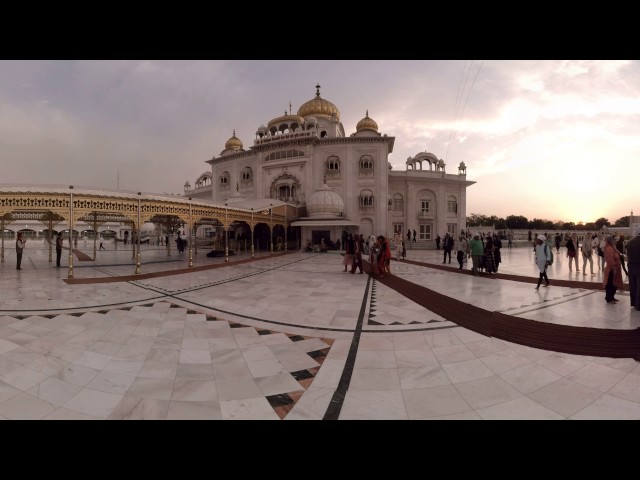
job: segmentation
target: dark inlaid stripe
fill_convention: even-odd
[[[334,392],[332,398],[323,418],[325,420],[338,420],[350,383],[352,376],[362,330],[368,297],[369,288],[372,280],[369,275],[367,282],[355,331],[352,340],[350,348],[340,380],[337,388]]]

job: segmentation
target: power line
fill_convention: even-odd
[[[458,121],[462,118],[463,114],[476,81],[484,62],[484,59],[478,68],[478,69],[471,85],[468,92],[463,106],[459,116]],[[457,125],[454,133],[447,149],[447,152],[444,159],[448,160],[449,148],[455,139],[457,132]],[[469,73],[472,67],[470,67],[467,73]]]

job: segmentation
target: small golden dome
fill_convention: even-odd
[[[372,130],[376,132],[378,131],[378,126],[376,122],[372,119],[370,118],[368,114],[368,110],[367,109],[366,114],[366,115],[363,119],[359,121],[356,127],[357,132],[361,131],[362,130]]]
[[[340,113],[337,107],[331,102],[320,97],[320,86],[318,83],[316,86],[317,91],[315,98],[304,103],[299,109],[297,113],[298,115],[303,117],[312,116],[317,116],[329,118],[334,114],[338,122],[340,119]]]
[[[235,128],[233,131],[233,135],[225,144],[225,149],[240,150],[243,148],[243,144],[241,140],[237,138],[235,132]]]
[[[296,123],[301,126],[304,122],[304,118],[299,115],[293,115],[285,113],[284,115],[273,119],[268,123],[268,128],[274,125],[278,125],[282,123]]]

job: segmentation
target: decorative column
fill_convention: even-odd
[[[49,234],[49,249],[48,260],[50,264],[52,261],[52,241],[51,243],[52,237],[52,230],[53,224],[52,220],[53,212],[49,212],[49,224],[48,228]]]
[[[194,240],[194,252],[197,257],[198,250],[197,239],[197,230],[198,226],[196,221],[193,226],[195,242]]]
[[[254,216],[254,210],[252,206],[251,211],[251,258],[255,258],[254,247],[254,227],[255,229],[254,219],[253,214]]]
[[[270,204],[270,250],[269,254],[273,256],[273,204]]]
[[[284,226],[284,251],[286,254],[287,250],[287,229],[288,231],[287,222],[287,206],[285,203],[284,208],[285,206],[285,210],[284,219],[285,217]]]
[[[170,236],[170,221],[168,216],[166,217],[167,237],[169,237],[169,241],[167,241],[167,246],[166,244],[167,250],[167,256],[171,256],[170,249],[170,245],[171,241]]]
[[[68,274],[68,278],[74,278],[73,267],[73,193],[71,190],[70,195],[70,208],[69,231],[69,257]],[[73,191],[73,184],[68,187]]]
[[[95,262],[97,255],[96,245],[97,237],[97,214],[98,213],[94,212],[94,216],[93,229],[94,233],[93,250],[93,261]]]
[[[228,212],[227,203],[225,203],[225,223],[224,227],[225,231],[225,262],[229,262],[228,251],[228,243],[229,239],[228,234],[228,226],[229,228],[228,219]]]
[[[140,247],[141,213],[141,192],[138,192],[138,198],[137,221],[137,226],[136,230],[137,238],[137,246],[136,265],[135,274],[141,274],[141,258]],[[134,246],[134,252],[135,250],[135,244]]]
[[[191,202],[193,197],[189,197],[189,252],[189,258],[188,267],[193,267],[193,263],[192,242],[192,233],[193,229],[192,218],[192,206]]]
[[[4,240],[5,232],[4,213],[2,219],[0,219],[0,229],[2,233],[1,243],[0,254],[0,263],[4,263]]]

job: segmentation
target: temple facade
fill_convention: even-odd
[[[297,236],[305,244],[310,241],[315,244],[321,239],[336,241],[344,230],[355,233],[391,236],[396,231],[406,236],[407,230],[416,231],[416,241],[428,243],[447,232],[455,234],[466,227],[466,188],[474,183],[466,179],[466,166],[463,161],[454,173],[447,173],[445,162],[431,153],[421,152],[407,159],[405,171],[394,170],[389,161],[396,138],[380,132],[377,124],[367,111],[352,133],[347,133],[340,119],[340,110],[331,102],[321,97],[319,84],[315,96],[300,106],[296,113],[289,111],[257,128],[252,144],[247,149],[234,130],[221,153],[205,161],[211,168],[196,179],[193,186],[187,181],[184,186],[184,195],[196,199],[210,200],[218,204],[233,202],[235,206],[242,207],[244,202],[260,200],[286,203],[296,208],[296,217],[291,227],[301,227]]]

